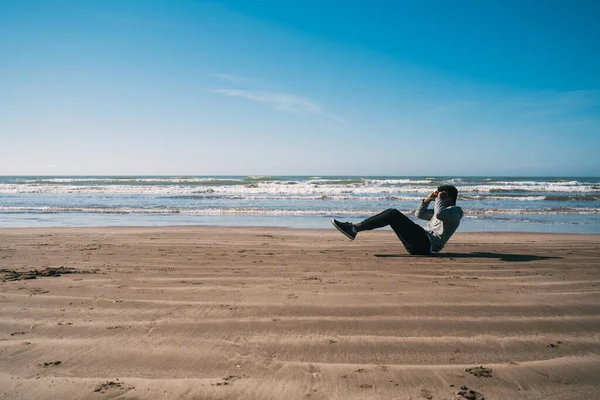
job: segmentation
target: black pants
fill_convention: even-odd
[[[367,219],[360,223],[362,230],[372,230],[390,225],[409,253],[415,255],[427,255],[431,253],[431,243],[425,230],[419,225],[410,220],[406,215],[395,209],[389,209]]]

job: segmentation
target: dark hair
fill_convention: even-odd
[[[439,192],[446,192],[453,202],[453,204],[456,204],[457,197],[458,195],[458,191],[456,187],[452,185],[442,185],[437,188],[438,193]]]

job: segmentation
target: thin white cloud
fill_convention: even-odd
[[[233,83],[239,83],[248,81],[248,79],[234,75],[230,74],[222,73],[218,73],[220,74],[214,74],[213,76],[219,79],[227,81]]]
[[[297,113],[311,113],[325,116],[338,122],[346,124],[346,122],[343,118],[325,111],[318,105],[307,99],[295,95],[280,93],[262,92],[238,90],[221,89],[217,89],[210,92],[236,97],[239,97],[272,105],[277,109]]]

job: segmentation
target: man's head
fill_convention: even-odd
[[[452,185],[442,185],[437,188],[437,193],[445,192],[451,200],[452,205],[456,205],[457,195],[458,197],[458,191],[456,187]]]

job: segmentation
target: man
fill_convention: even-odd
[[[390,225],[408,252],[414,255],[428,255],[441,250],[456,230],[464,213],[461,207],[456,206],[458,191],[453,185],[442,185],[422,200],[415,213],[418,218],[429,221],[426,229],[410,220],[406,215],[395,209],[389,209],[356,224],[331,220],[332,224],[342,233],[353,241],[358,232],[375,229]],[[435,201],[433,210],[428,208],[431,201]]]

